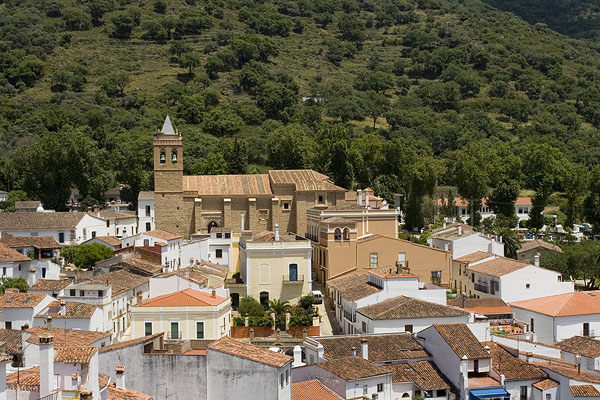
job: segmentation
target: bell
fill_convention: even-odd
[[[178,152],[174,151],[172,153],[172,162],[175,163],[177,162],[177,153]]]
[[[165,163],[166,161],[166,156],[164,152],[161,152],[160,155],[160,161],[161,163]]]

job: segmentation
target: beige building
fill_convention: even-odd
[[[171,293],[153,298],[131,309],[132,327],[131,334],[133,339],[151,335],[158,332],[166,332],[168,340],[211,339],[216,339],[229,335],[231,319],[231,302],[228,298],[217,296],[215,290],[210,294],[195,289],[187,289],[182,291]]]
[[[268,174],[183,176],[183,145],[181,135],[174,130],[168,115],[161,130],[154,135],[154,170],[155,188],[154,195],[156,228],[179,234],[186,238],[191,234],[199,232],[205,233],[214,227],[229,227],[235,234],[248,230],[255,232],[274,229],[275,224],[279,225],[283,232],[292,232],[302,235],[306,234],[306,210],[313,207],[323,207],[345,203],[345,189],[335,185],[328,177],[313,170],[271,170]]]
[[[239,241],[240,259],[240,277],[236,283],[229,282],[226,287],[230,289],[234,307],[236,307],[240,298],[250,296],[267,305],[269,300],[277,299],[295,304],[300,297],[311,292],[312,288],[311,263],[311,245],[309,240],[293,234],[280,235],[276,226],[275,232],[267,231],[249,236],[243,235]]]
[[[352,273],[361,273],[375,267],[399,264],[410,269],[411,273],[418,275],[421,281],[446,286],[450,283],[451,252],[432,248],[397,238],[398,232],[397,211],[393,209],[377,209],[367,208],[356,203],[348,203],[342,206],[331,206],[326,209],[311,209],[307,211],[308,236],[311,240],[313,248],[312,262],[316,279],[322,282]]]

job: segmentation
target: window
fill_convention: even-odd
[[[349,241],[350,239],[350,229],[348,228],[344,228],[343,233],[343,240],[345,241]]]
[[[103,290],[98,290],[98,297],[103,297]]]
[[[269,214],[269,210],[267,209],[261,209],[259,210],[258,211],[258,217],[259,221],[264,221],[268,220]]]
[[[413,325],[409,324],[404,326],[406,327],[404,328],[405,332],[413,333]]]
[[[231,234],[230,232],[226,232],[224,235],[225,240],[226,239],[230,239],[231,238]]]
[[[370,267],[377,267],[378,265],[378,253],[370,253]]]
[[[480,360],[476,359],[474,361],[474,373],[479,373],[479,361]]]
[[[366,385],[363,385],[363,394],[366,395],[368,394],[368,385],[364,384]]]
[[[2,275],[5,276],[6,276],[6,267],[3,267],[2,270]]]
[[[367,333],[367,323],[363,321],[362,324],[362,329],[363,333]]]
[[[160,156],[159,160],[161,164],[167,163],[166,162],[166,150],[164,149],[160,149]]]
[[[223,253],[222,249],[216,249],[215,252],[215,257],[218,258],[222,258],[222,251]]]
[[[12,321],[5,321],[5,329],[12,329]]]
[[[152,334],[152,322],[145,322],[144,326],[145,328],[145,336],[153,335]]]
[[[146,205],[145,208],[145,215],[149,217],[151,214],[150,215],[151,209],[152,208],[148,205]]]
[[[334,240],[337,241],[341,241],[342,236],[342,232],[340,228],[336,228],[334,231]]]
[[[531,332],[535,332],[534,325],[534,320],[532,317],[530,320],[530,328]]]
[[[288,384],[289,382],[289,370],[286,370],[285,375],[285,383]]]
[[[527,386],[520,386],[520,400],[527,400]]]
[[[318,195],[317,199],[317,203],[320,204],[324,204],[324,196],[322,195]]]
[[[260,304],[264,306],[268,306],[269,302],[269,293],[267,292],[260,292],[259,299],[260,297]]]
[[[64,232],[59,232],[59,243],[64,243]]]
[[[463,208],[461,210],[462,215],[466,215],[466,210],[467,209]]]
[[[74,297],[75,295],[76,297],[76,290],[74,289],[70,289],[70,296]]]
[[[383,392],[384,388],[384,384],[382,383],[378,383],[377,386],[377,392]]]
[[[151,231],[151,224],[150,222],[146,222],[146,229],[144,230],[148,231]],[[146,243],[146,240],[145,241]]]
[[[84,290],[80,290],[80,297],[85,297],[85,291]]]
[[[547,393],[546,396],[546,400],[552,400],[552,395],[549,393]]]
[[[521,207],[519,208],[518,209],[518,214],[523,214],[523,208]]]
[[[475,280],[474,273],[471,273],[471,281],[473,284]]]
[[[172,149],[171,154],[171,162],[173,163],[177,163],[178,160],[177,151],[176,149]]]
[[[216,238],[222,238],[222,233],[218,232],[220,233],[216,233]]]
[[[585,322],[587,323],[583,323],[583,336],[590,336],[590,334],[589,323]]]
[[[526,289],[529,289],[530,288],[530,284],[528,283],[525,285]]]
[[[170,324],[170,339],[178,339],[180,338],[179,331],[179,325],[178,321],[172,321]]]
[[[442,272],[440,271],[432,271],[431,274],[431,279],[432,283],[437,284],[435,285],[440,285],[441,283]]]
[[[283,390],[284,387],[284,375],[282,372],[280,375],[280,385]]]
[[[288,210],[290,209],[290,205],[289,202],[284,202],[283,205],[283,210]]]
[[[199,339],[204,339],[204,322],[200,321],[197,321],[196,324],[196,338]]]
[[[446,390],[444,389],[438,389],[437,392],[437,397],[446,397],[447,395]]]
[[[96,237],[96,231],[92,231],[92,236],[91,234],[92,238],[94,238]]]
[[[46,277],[46,268],[44,267],[42,267],[42,278],[45,279]]]
[[[39,235],[38,232],[31,232],[31,235],[29,236],[35,237]]]
[[[106,227],[109,228],[110,226],[110,220],[107,220],[106,223]]]
[[[289,281],[298,281],[298,265],[296,264],[290,264],[288,270],[289,268]]]

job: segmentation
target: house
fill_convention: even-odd
[[[18,212],[37,212],[38,210],[41,206],[41,202],[39,201],[15,201],[15,211]]]
[[[118,237],[112,236],[97,236],[82,243],[83,244],[90,244],[97,243],[109,248],[112,252],[121,248],[122,248],[122,241]]]
[[[160,230],[154,230],[141,233],[122,240],[122,248],[133,247],[142,254],[142,259],[146,259],[153,262],[162,264],[167,273],[177,269],[181,266],[181,255],[182,237],[172,233]]]
[[[202,290],[209,288],[213,288],[217,289],[218,294],[229,297],[229,290],[223,287],[228,271],[225,267],[213,265],[209,266],[202,263],[198,263],[191,267],[181,268],[174,272],[164,273],[154,276],[150,279],[150,299],[161,295],[183,290],[187,288],[191,289]],[[221,270],[215,268],[223,268]]]
[[[154,192],[150,191],[140,191],[138,195],[138,206],[137,210],[138,224],[138,232],[143,233],[143,232],[152,231],[156,229],[155,222],[155,209]]]
[[[85,281],[81,282],[72,282],[62,290],[62,294],[59,294],[58,299],[67,302],[77,302],[89,304],[97,307],[102,311],[103,319],[103,325],[101,331],[106,332],[112,332],[115,327],[113,323],[114,314],[113,310],[112,293],[112,288],[106,280],[100,284]]]
[[[305,366],[294,368],[292,377],[295,382],[308,381],[318,378],[331,390],[338,395],[346,399],[363,398],[383,400],[392,400],[392,372],[390,368],[379,365],[364,358],[355,356],[329,360],[316,364],[310,364]]]
[[[425,398],[432,399],[448,399],[453,389],[449,383],[439,371],[433,362],[427,360],[404,363],[397,363],[386,366],[393,371],[392,379],[393,387],[394,399],[406,398],[411,399],[419,395]]]
[[[456,308],[404,296],[398,296],[381,302],[357,309],[356,312],[356,323],[360,328],[360,333],[369,333],[418,332],[425,328],[437,323],[447,324],[452,323],[468,323],[470,314],[467,312]]]
[[[37,280],[34,285],[30,286],[27,293],[44,293],[55,298],[65,295],[64,289],[68,286],[73,282],[71,279],[57,279],[53,280],[49,279],[45,279],[41,280]]]
[[[554,384],[549,381],[547,385],[552,399],[598,398],[600,398],[600,377],[596,374],[588,372],[575,365],[566,362],[562,363],[553,360],[551,361],[533,363],[538,367],[548,374],[549,378]]]
[[[96,214],[81,212],[37,212],[33,213],[25,212],[16,212],[12,213],[0,213],[0,234],[8,233],[15,236],[51,236],[56,241],[61,244],[80,244],[92,237],[109,235],[110,229],[105,221]]]
[[[529,214],[533,206],[531,197],[518,197],[515,201],[515,214],[518,218],[519,222],[529,220]],[[467,221],[470,217],[470,210],[468,202],[469,201],[459,198],[454,200],[457,212],[457,216],[461,218],[463,221]],[[478,211],[482,219],[496,216],[489,204],[487,199],[481,199],[481,206]],[[447,206],[449,200],[442,202],[442,199],[437,199],[437,206]]]
[[[217,264],[229,267],[230,265],[237,266],[237,260],[232,259],[234,255],[233,246],[239,244],[239,237],[232,237],[232,229],[225,227],[214,227],[208,234],[192,235],[191,241],[181,246],[181,258],[184,265],[190,265],[199,260],[205,260]]]
[[[562,249],[558,246],[550,243],[543,240],[536,239],[529,241],[525,241],[521,243],[521,248],[517,252],[517,259],[526,262],[533,263],[536,255],[541,255],[542,253],[553,252],[557,252],[561,253]]]
[[[9,291],[7,290],[4,295],[0,296],[1,319],[2,327],[6,329],[21,329],[33,326],[34,317],[55,300],[51,297],[42,293],[25,293]]]
[[[598,340],[588,336],[573,336],[573,337],[565,339],[554,344],[554,347],[561,349],[561,358],[564,360],[581,366],[581,368],[589,372],[596,373],[600,370],[600,340]]]
[[[240,280],[226,286],[232,292],[232,302],[236,307],[241,297],[250,296],[258,300],[263,304],[268,304],[269,300],[278,299],[282,301],[297,302],[301,296],[307,295],[312,291],[311,254],[312,249],[309,240],[294,234],[279,234],[279,227],[275,225],[275,231],[266,231],[256,234],[242,236],[239,243],[240,259]]]
[[[457,288],[462,293],[481,298],[489,298],[493,297],[500,298],[507,303],[551,295],[555,295],[572,292],[574,288],[573,282],[561,282],[561,273],[539,267],[539,260],[533,265],[524,262],[487,253],[477,252],[455,259],[453,263],[453,277]]]
[[[501,298],[466,298],[465,294],[460,298],[447,300],[447,305],[461,308],[472,315],[470,322],[475,322],[480,320],[487,321],[491,324],[496,325],[508,325],[512,324],[514,317],[513,311]]]
[[[40,279],[58,279],[60,272],[60,265],[56,262],[60,254],[61,245],[52,237],[48,236],[15,236],[5,233],[0,238],[0,244],[5,245],[32,259],[25,268],[8,270],[9,275],[2,275],[9,277],[21,277],[27,280],[31,284]],[[31,269],[35,270],[33,277],[31,274]],[[12,275],[9,274],[12,270]]]
[[[317,379],[307,381],[292,383],[292,400],[339,400],[343,399],[324,385]]]
[[[8,200],[8,192],[4,191],[5,190],[0,190],[0,201],[4,201]]]
[[[160,263],[156,263],[142,259],[141,256],[135,256],[127,258],[121,258],[120,264],[124,269],[142,276],[155,276],[159,274],[163,271],[163,267]]]
[[[516,319],[529,324],[529,329],[536,334],[537,341],[544,343],[551,344],[576,336],[582,336],[595,338],[600,336],[600,291],[589,291],[585,292],[574,292],[509,303]]]
[[[26,279],[29,278],[29,267],[31,260],[30,258],[3,244],[0,244],[0,265],[2,277],[20,277],[24,275]],[[32,271],[31,276],[35,278],[35,270]]]
[[[42,326],[46,325],[48,317],[52,317],[54,326],[66,329],[78,329],[90,331],[103,331],[104,325],[104,317],[101,309],[94,305],[85,303],[60,300],[52,302],[44,309],[34,317],[33,323],[32,327]]]
[[[183,176],[183,145],[182,136],[173,127],[167,116],[161,130],[154,134],[154,195],[156,214],[156,228],[175,233],[187,239],[190,235],[198,232],[207,234],[213,227],[231,227],[236,234],[244,231],[261,232],[265,230],[274,230],[275,225],[279,225],[283,232],[292,232],[304,236],[307,232],[305,211],[313,206],[335,205],[344,202],[345,189],[334,184],[328,177],[313,170],[272,170],[267,174]]]
[[[459,398],[463,399],[500,398],[509,398],[510,394],[503,388],[503,382],[492,373],[492,357],[471,331],[465,324],[436,324],[417,333],[417,339],[432,357],[434,362],[451,385],[457,389]],[[494,396],[489,396],[490,390],[494,392]]]
[[[452,259],[456,259],[475,252],[484,252],[502,256],[504,255],[504,245],[501,240],[489,237],[480,232],[475,231],[471,226],[460,223],[455,223],[450,225],[446,225],[433,231],[427,240],[428,244],[433,248],[450,251],[452,255]]]
[[[131,316],[132,322],[132,339],[151,335],[156,332],[167,332],[167,338],[171,340],[206,339],[218,339],[224,336],[228,336],[230,332],[231,314],[231,302],[229,298],[217,296],[214,289],[211,294],[193,289],[186,289],[181,291],[160,296],[150,299],[132,308]]]
[[[365,331],[369,328],[364,326],[357,319],[357,310],[369,306],[400,296],[404,296],[444,305],[446,305],[446,290],[428,283],[419,282],[419,277],[409,271],[398,266],[383,267],[370,269],[368,274],[357,274],[341,277],[330,281],[328,286],[331,299],[336,305],[336,317],[344,333],[351,334]]]
[[[227,337],[223,337],[207,346],[206,357],[208,366],[206,379],[207,399],[236,399],[257,400],[290,400],[292,395],[292,357],[261,348]]]
[[[137,217],[134,212],[124,211],[101,210],[93,213],[99,218],[105,221],[108,230],[106,236],[110,236],[120,238],[124,238],[138,234],[138,226]]]

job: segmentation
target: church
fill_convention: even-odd
[[[305,236],[307,232],[307,210],[340,206],[345,204],[345,189],[334,184],[327,176],[312,170],[272,170],[267,174],[183,176],[183,144],[181,134],[174,129],[168,115],[161,130],[154,134],[153,146],[154,154],[154,195],[156,215],[156,228],[181,235],[184,239],[195,233],[208,233],[212,229],[218,227],[227,228],[236,233],[247,231],[260,232],[266,230],[273,230],[276,224],[282,232],[290,232]]]

